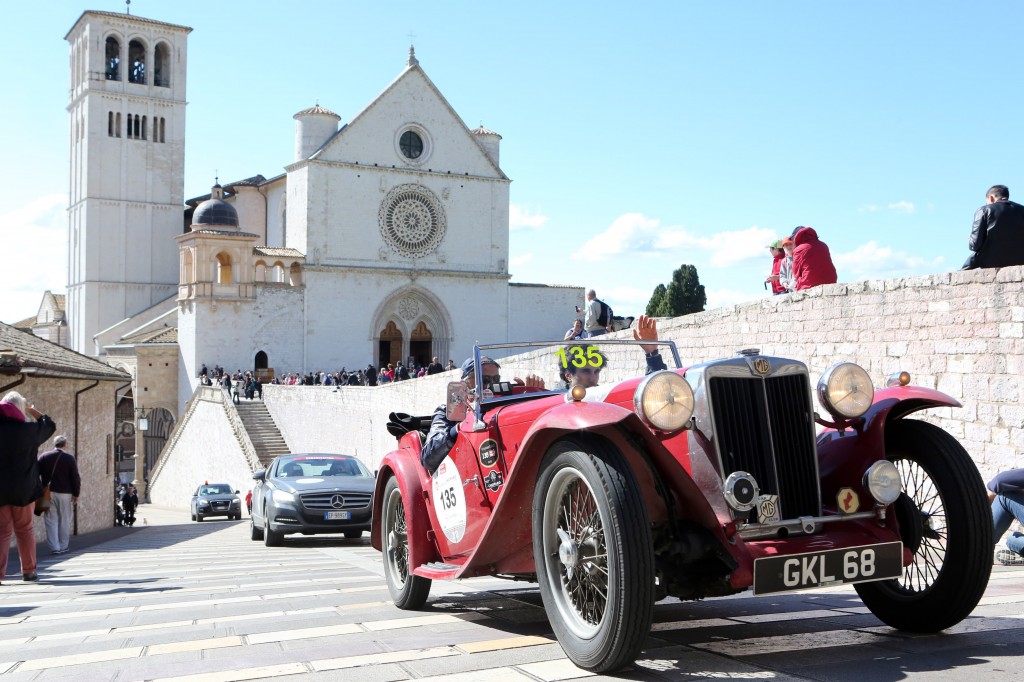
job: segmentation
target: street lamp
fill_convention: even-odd
[[[135,408],[137,423],[137,429],[143,432],[148,431],[148,414],[145,408],[141,406]]]

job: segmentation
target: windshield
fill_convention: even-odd
[[[358,459],[350,456],[325,454],[323,455],[301,455],[281,459],[278,465],[277,476],[284,478],[315,477],[371,477],[370,473]]]
[[[225,484],[209,484],[202,487],[200,491],[200,495],[210,495],[233,494],[233,489],[229,486]]]
[[[482,399],[485,408],[488,402],[509,396],[540,392],[564,392],[576,384],[588,389],[614,385],[619,381],[644,375],[652,371],[681,367],[674,343],[670,341],[605,339],[597,337],[561,342],[480,345],[474,349],[474,374],[469,382]]]

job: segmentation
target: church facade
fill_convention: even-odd
[[[283,172],[269,180],[260,175],[214,188],[210,196],[182,201],[186,38],[191,29],[121,14],[85,12],[68,35],[72,56],[72,145],[71,268],[68,306],[73,348],[98,355],[168,326],[177,328],[178,378],[175,400],[179,408],[193,393],[202,364],[277,373],[327,371],[410,362],[424,364],[435,356],[460,363],[475,343],[560,339],[584,293],[580,287],[511,283],[509,269],[509,179],[500,168],[501,136],[482,127],[470,130],[423,70],[411,48],[404,68],[382,93],[348,121],[318,104],[295,115],[295,158],[282,160]],[[89,169],[88,178],[76,191],[76,167]],[[114,178],[99,180],[116,157]]]

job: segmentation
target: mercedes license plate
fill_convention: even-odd
[[[902,542],[887,543],[822,551],[802,554],[760,558],[754,560],[754,594],[766,594],[848,583],[854,583],[900,578],[903,572]]]
[[[347,511],[327,511],[324,516],[325,520],[347,520],[351,518],[351,513]]]

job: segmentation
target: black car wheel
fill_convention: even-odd
[[[252,517],[250,515],[250,532],[251,540],[256,541],[262,540],[264,536],[263,530],[258,528],[257,527]]]
[[[358,539],[362,537],[363,531],[359,530],[352,530],[350,531],[345,531],[344,535],[346,539],[353,540]]]
[[[284,537],[283,533],[273,531],[271,526],[270,517],[270,509],[269,500],[265,500],[263,508],[265,513],[263,534],[265,547],[277,547],[283,544]]]
[[[921,421],[899,420],[886,428],[886,455],[899,468],[905,491],[893,506],[905,547],[914,552],[913,563],[906,567],[902,579],[858,584],[856,590],[867,607],[883,622],[897,629],[925,633],[936,632],[961,622],[976,607],[986,588],[992,567],[993,525],[983,482],[970,456],[956,439],[938,427]]]
[[[195,519],[198,522],[203,522],[204,518],[203,514],[197,512]]]
[[[427,599],[431,585],[431,580],[412,574],[409,562],[408,536],[405,510],[401,492],[396,478],[392,477],[388,482],[385,488],[382,509],[382,535],[384,571],[390,594],[396,606],[402,609],[411,610],[421,607]]]
[[[650,630],[655,598],[654,558],[646,509],[636,481],[624,457],[616,448],[601,442],[578,443],[565,441],[555,444],[542,463],[533,501],[533,533],[534,555],[543,603],[552,627],[565,653],[578,667],[601,673],[615,670],[635,660]]]

